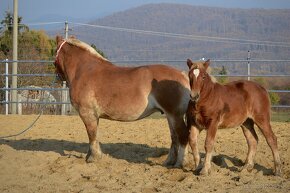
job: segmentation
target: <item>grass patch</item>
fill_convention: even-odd
[[[290,122],[290,111],[272,111],[272,114],[271,121],[280,122]]]

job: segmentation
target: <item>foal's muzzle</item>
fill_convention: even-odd
[[[192,95],[194,94],[190,94],[190,100],[193,101],[197,101],[199,99],[200,95],[199,93],[195,93],[197,94]]]

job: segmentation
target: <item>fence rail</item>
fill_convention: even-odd
[[[31,60],[20,60],[16,61],[10,60],[0,60],[0,67],[5,64],[5,73],[1,73],[0,76],[5,77],[5,82],[4,86],[0,90],[1,91],[5,92],[5,100],[0,101],[0,105],[5,105],[6,113],[7,115],[8,113],[9,104],[35,104],[40,105],[44,104],[51,105],[62,105],[62,109],[61,112],[65,114],[67,108],[70,104],[68,96],[68,89],[65,84],[61,88],[51,87],[28,87],[14,88],[10,88],[8,84],[9,80],[9,77],[17,76],[18,77],[55,77],[55,74],[46,73],[24,74],[12,74],[8,72],[8,65],[13,62],[24,63],[29,63],[33,65],[42,65],[53,64],[54,60],[37,60],[39,61]],[[222,59],[210,60],[214,63],[243,63],[247,69],[247,74],[229,74],[225,75],[213,74],[213,76],[220,77],[246,77],[249,79],[252,77],[268,77],[273,78],[290,77],[290,74],[251,74],[251,63],[256,63],[269,62],[274,63],[283,62],[288,64],[286,65],[290,65],[290,60],[255,60],[248,58],[246,60],[242,59],[226,60]],[[26,91],[57,92],[61,92],[60,101],[47,102],[42,99],[46,98],[43,95],[41,100],[37,101],[36,100],[16,101],[11,101],[9,97],[10,93],[14,90],[21,91]],[[116,64],[133,64],[140,65],[146,63],[185,63],[185,60],[136,60],[132,61],[128,60],[113,60],[112,62]],[[267,91],[270,93],[290,93],[290,90],[276,90],[272,89]],[[273,108],[290,108],[290,105],[272,105]]]

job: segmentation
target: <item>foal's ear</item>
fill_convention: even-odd
[[[191,68],[191,67],[193,64],[191,60],[189,59],[187,59],[187,65],[190,70]]]
[[[210,64],[210,59],[206,60],[208,61],[205,61],[203,65],[206,70],[209,66]]]

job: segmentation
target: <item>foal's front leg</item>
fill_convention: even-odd
[[[192,150],[193,155],[195,163],[195,169],[197,169],[200,163],[200,156],[198,148],[198,137],[199,131],[195,126],[191,126],[190,131],[189,140],[189,144]]]
[[[217,130],[217,126],[212,124],[211,125],[207,130],[206,138],[205,143],[205,147],[206,155],[203,168],[202,169],[200,173],[200,175],[208,175],[211,167],[212,153],[214,145],[215,138]]]
[[[96,157],[101,157],[102,153],[99,143],[99,142],[97,139],[97,135],[99,119],[92,110],[88,109],[81,109],[79,112],[80,116],[84,123],[85,124],[89,140],[89,149],[86,157],[86,161],[89,163],[93,162],[94,161]]]

